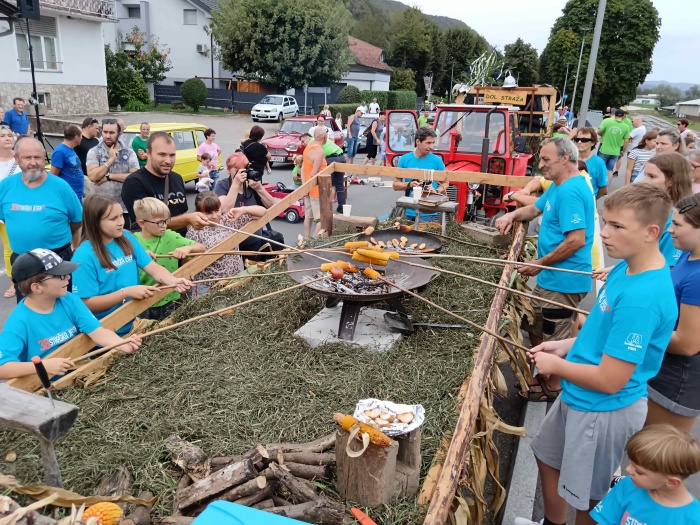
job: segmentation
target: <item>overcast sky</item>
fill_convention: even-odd
[[[428,14],[449,16],[461,20],[480,33],[492,44],[500,48],[520,37],[541,52],[546,45],[552,25],[560,13],[567,0],[500,0],[496,3],[447,0],[403,0],[405,4],[415,5]],[[646,80],[665,80],[671,82],[683,82],[700,83],[700,68],[697,64],[697,50],[700,43],[700,37],[696,30],[700,17],[700,0],[652,0],[662,19],[661,37],[655,48],[653,59],[653,70]]]

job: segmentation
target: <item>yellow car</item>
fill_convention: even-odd
[[[151,133],[162,131],[169,133],[174,139],[176,146],[176,161],[172,170],[182,176],[183,180],[186,182],[197,179],[197,170],[200,164],[197,158],[197,148],[205,141],[204,132],[208,127],[203,125],[194,123],[150,123],[150,129]],[[132,139],[140,134],[140,124],[126,126],[124,137],[125,142],[130,148]],[[219,170],[222,166],[222,159],[220,155],[219,160]]]

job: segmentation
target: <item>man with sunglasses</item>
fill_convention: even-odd
[[[81,128],[82,136],[80,143],[74,149],[75,152],[80,160],[83,174],[87,175],[86,159],[89,151],[100,143],[97,137],[99,134],[99,122],[96,118],[88,117],[83,120]]]

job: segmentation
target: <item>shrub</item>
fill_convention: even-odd
[[[356,87],[352,85],[347,85],[340,91],[337,97],[336,102],[338,104],[357,104],[361,101],[361,97],[360,90]]]
[[[105,51],[107,82],[108,101],[110,106],[114,107],[119,105],[125,106],[131,101],[140,102],[144,104],[148,104],[150,100],[150,95],[147,87],[141,75],[128,64],[126,53],[122,52],[113,53],[109,46],[105,46]]]
[[[372,100],[376,97],[381,110],[384,110],[388,108],[388,91],[375,91],[365,90],[361,92],[361,100],[364,100],[368,107]]]
[[[131,100],[122,108],[124,111],[141,112],[146,112],[147,108],[146,104],[135,100]]]
[[[417,94],[413,91],[388,91],[388,102],[387,109],[416,109],[416,104]]]
[[[345,125],[349,116],[354,114],[355,111],[358,106],[358,103],[346,104],[340,104],[336,103],[330,105],[329,109],[334,119],[336,114],[336,113],[340,112],[343,120],[343,124]],[[319,105],[318,115],[321,112],[324,106],[323,105]]]
[[[185,104],[180,100],[173,100],[171,103],[171,109],[185,109]]]
[[[408,68],[404,69],[400,68],[396,68],[391,72],[390,86],[390,90],[396,90],[400,91],[405,90],[413,91],[416,87],[415,74],[413,70]]]
[[[199,108],[203,105],[208,96],[208,92],[204,82],[200,79],[195,77],[187,80],[181,85],[181,96],[185,104],[193,109],[193,111],[197,112]]]

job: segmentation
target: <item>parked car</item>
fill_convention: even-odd
[[[293,203],[284,211],[277,216],[280,218],[284,218],[290,223],[295,223],[305,217],[303,200],[298,200]],[[297,188],[287,188],[282,182],[278,182],[274,184],[269,183],[264,185],[265,190],[278,202],[294,191]]]
[[[150,123],[151,133],[162,131],[166,132],[172,136],[176,145],[176,162],[172,169],[176,173],[180,174],[185,182],[191,181],[197,179],[197,169],[200,163],[197,159],[197,150],[200,144],[205,141],[204,132],[207,128],[205,125],[193,123]],[[134,137],[140,134],[140,124],[130,125],[125,127],[124,139],[127,146],[131,148],[131,143]],[[222,169],[222,156],[219,156],[219,169]]]
[[[256,122],[259,120],[275,120],[280,122],[285,118],[296,116],[299,114],[299,107],[294,97],[283,95],[267,95],[257,104],[252,108],[251,113],[252,120]]]
[[[299,116],[286,119],[276,134],[263,140],[271,156],[270,165],[277,163],[292,162],[294,156],[303,153],[304,148],[300,140],[301,135],[308,132],[316,123],[316,116]],[[329,130],[330,137],[339,147],[344,149],[344,139],[342,133],[333,119],[328,119],[325,123]]]
[[[360,127],[358,145],[358,150],[365,149],[367,144],[367,137],[363,135],[365,130],[374,120],[378,119],[379,115],[377,114],[365,114],[359,118],[360,123]],[[347,129],[344,129],[343,132],[344,139],[345,149],[347,149]]]

